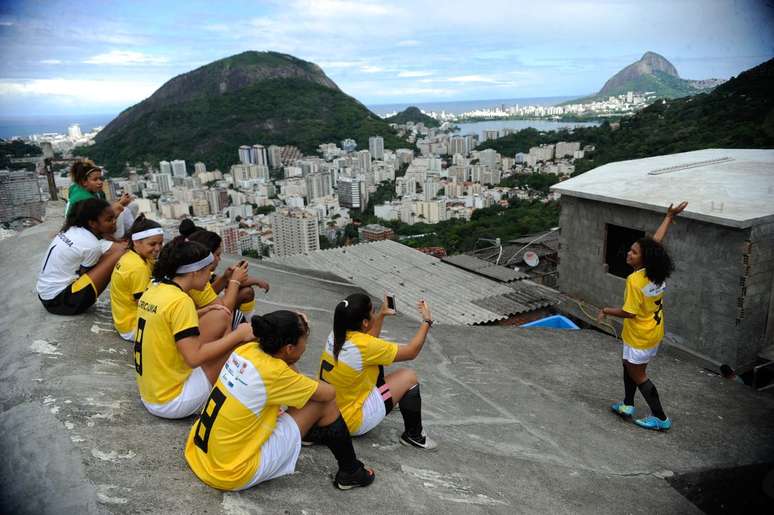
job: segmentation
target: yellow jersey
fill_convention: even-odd
[[[301,409],[318,389],[318,382],[294,371],[284,361],[264,353],[256,342],[250,342],[235,349],[226,362],[201,414],[189,433],[184,452],[187,463],[198,478],[211,487],[223,490],[232,490],[242,488],[253,478],[261,463],[261,447],[273,433],[282,405]]]
[[[152,283],[138,301],[138,315],[134,351],[136,378],[141,398],[148,404],[165,404],[176,398],[181,392],[192,370],[185,362],[177,347],[176,342],[187,337],[199,335],[198,320],[195,306],[191,298],[174,282]]]
[[[128,250],[119,260],[115,266],[111,276],[110,287],[111,309],[115,327],[119,333],[124,334],[129,333],[135,328],[137,316],[137,302],[150,283],[153,262],[145,260],[134,251]]]
[[[664,335],[664,318],[662,301],[666,287],[665,282],[660,285],[655,285],[645,276],[645,268],[634,272],[627,277],[623,310],[636,316],[632,318],[625,318],[623,323],[622,340],[631,347],[638,349],[648,349],[657,346],[661,341]]]
[[[351,433],[357,431],[362,423],[362,407],[365,401],[379,380],[383,381],[383,366],[392,364],[398,351],[398,345],[359,331],[348,331],[337,361],[333,356],[334,338],[332,332],[328,338],[321,358],[320,371],[320,379],[335,387],[337,405]]]
[[[203,290],[197,290],[193,289],[189,290],[188,294],[193,300],[197,309],[200,309],[210,304],[218,298],[217,294],[214,290],[211,284],[208,282]]]

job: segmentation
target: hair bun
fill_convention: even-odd
[[[260,338],[261,336],[269,334],[273,332],[275,328],[273,323],[266,318],[262,316],[258,315],[254,315],[251,320],[252,329],[255,336]]]

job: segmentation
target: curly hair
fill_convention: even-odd
[[[71,167],[69,173],[72,182],[80,185],[86,180],[89,174],[95,171],[103,171],[100,167],[96,166],[94,162],[89,159],[79,159],[74,162]]]
[[[63,226],[60,232],[64,232],[73,227],[80,227],[88,229],[90,221],[96,221],[105,209],[111,209],[110,205],[105,201],[98,198],[90,198],[77,203],[69,210]]]
[[[672,260],[663,244],[650,237],[644,237],[637,240],[641,255],[646,277],[655,284],[660,285],[669,277],[674,270],[674,265]]]
[[[262,316],[258,315],[252,317],[251,322],[253,333],[258,339],[260,348],[266,353],[270,355],[274,355],[286,345],[295,345],[300,338],[309,334],[309,328],[304,318],[295,312],[286,310],[279,310]]]

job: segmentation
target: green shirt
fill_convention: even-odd
[[[67,216],[72,206],[80,201],[85,200],[92,198],[100,198],[99,196],[94,194],[87,190],[83,187],[78,184],[73,183],[69,189],[68,200],[65,211],[65,216]]]

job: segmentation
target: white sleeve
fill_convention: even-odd
[[[103,249],[100,243],[93,247],[84,249],[82,256],[82,261],[80,266],[86,268],[90,268],[94,266],[98,262],[101,257],[103,253]]]

